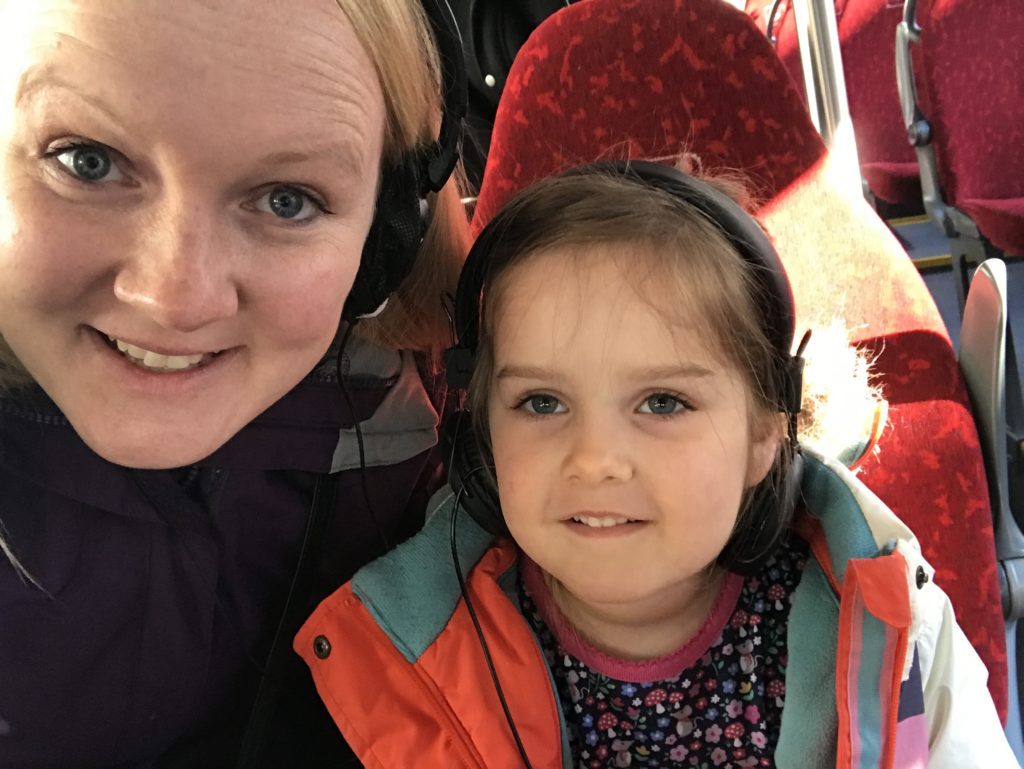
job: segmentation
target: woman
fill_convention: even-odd
[[[3,397],[0,401],[0,543],[0,762],[5,767],[83,767],[345,765],[344,749],[287,646],[307,610],[369,559],[417,529],[436,474],[432,450],[444,393],[433,384],[434,353],[446,340],[440,296],[459,269],[465,225],[454,184],[441,188],[453,162],[458,77],[442,77],[425,9],[415,1],[299,0],[290,3],[181,0],[42,0],[31,4],[0,2],[0,324]],[[372,314],[403,277],[423,236],[415,266],[388,308],[347,337],[356,318]],[[437,145],[442,90],[451,104]],[[421,225],[421,195],[431,206]]]

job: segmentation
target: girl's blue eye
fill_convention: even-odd
[[[688,407],[677,397],[667,393],[656,393],[646,398],[643,402],[638,410],[641,413],[650,413],[656,415],[671,415]]]
[[[288,221],[299,222],[307,221],[326,211],[325,206],[315,200],[307,193],[297,188],[286,185],[279,185],[274,187],[265,195],[260,198],[256,205],[257,209]]]
[[[122,181],[124,177],[111,155],[109,148],[96,144],[79,144],[51,150],[48,154],[56,159],[67,172],[76,178],[87,183],[111,182]]]
[[[537,415],[545,415],[565,412],[566,408],[558,399],[552,396],[543,394],[526,397],[520,405],[520,407],[529,413]]]

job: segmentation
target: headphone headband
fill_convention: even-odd
[[[800,493],[803,461],[796,438],[796,416],[800,411],[802,368],[801,351],[791,355],[795,324],[794,302],[784,268],[768,237],[753,218],[723,192],[672,167],[647,161],[595,163],[569,170],[563,176],[595,174],[616,175],[665,192],[690,205],[713,222],[748,265],[760,290],[756,300],[764,328],[775,353],[779,410],[788,414],[790,443],[783,458],[777,459],[769,477],[752,489],[743,511],[743,520],[715,561],[719,566],[747,576],[758,573],[780,541],[793,516]],[[508,536],[495,480],[491,450],[473,428],[472,414],[463,409],[447,418],[441,435],[448,458],[448,480],[467,513],[488,532],[500,536]],[[480,301],[488,280],[492,254],[517,213],[507,205],[484,228],[471,250],[460,277],[455,309],[458,344],[447,352],[445,361],[450,387],[468,389],[480,334]]]
[[[454,169],[459,157],[459,146],[462,135],[462,125],[468,109],[468,88],[463,43],[454,14],[448,0],[423,0],[423,6],[433,32],[441,68],[442,90],[441,96],[443,107],[438,139],[429,155],[424,174],[424,192],[437,192],[443,187]]]
[[[342,318],[350,322],[375,315],[410,272],[430,220],[429,194],[440,190],[448,180],[458,160],[463,121],[467,111],[468,90],[461,36],[448,0],[422,0],[422,8],[431,28],[440,64],[442,114],[437,140],[426,146],[416,147],[405,152],[391,165],[382,169],[374,219],[365,243],[358,272],[343,309]]]
[[[575,167],[559,174],[558,178],[592,175],[612,175],[635,181],[639,185],[664,191],[693,207],[719,228],[730,244],[751,267],[756,282],[761,289],[756,298],[766,333],[785,370],[780,373],[784,402],[779,404],[781,410],[794,414],[800,410],[800,359],[791,355],[795,329],[795,309],[793,297],[783,264],[768,237],[756,221],[738,204],[718,189],[675,168],[661,163],[634,160],[630,161],[603,161]],[[460,276],[455,303],[455,320],[459,343],[446,356],[449,386],[466,389],[473,369],[473,359],[479,343],[480,299],[488,276],[491,253],[508,226],[510,217],[499,211],[478,236],[467,258]]]

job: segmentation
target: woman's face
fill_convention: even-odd
[[[154,468],[182,466],[209,455],[310,372],[332,341],[372,217],[385,118],[383,100],[373,66],[334,0],[35,0],[31,3],[0,2],[0,309],[0,332],[28,371],[62,409],[83,439],[104,458],[123,465]]]

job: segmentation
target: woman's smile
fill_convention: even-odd
[[[149,371],[167,373],[184,371],[206,365],[223,352],[223,348],[207,352],[172,352],[167,348],[154,344],[136,344],[106,333],[109,346],[124,355],[128,360]]]
[[[373,214],[385,128],[384,100],[375,69],[348,22],[333,3],[290,5],[261,4],[259,13],[244,13],[233,3],[173,4],[117,0],[84,6],[64,0],[50,0],[9,17],[14,28],[0,30],[18,55],[0,57],[0,195],[0,334],[33,380],[47,392],[91,449],[115,464],[152,468],[183,466],[207,457],[310,373],[336,338],[344,302],[356,274]]]
[[[169,398],[177,394],[191,396],[197,387],[210,387],[216,378],[230,375],[233,362],[243,351],[242,347],[231,347],[212,353],[173,355],[159,353],[129,344],[90,328],[87,333],[92,342],[90,355],[95,355],[97,367],[107,371],[109,388],[116,393],[120,389],[125,397]]]

